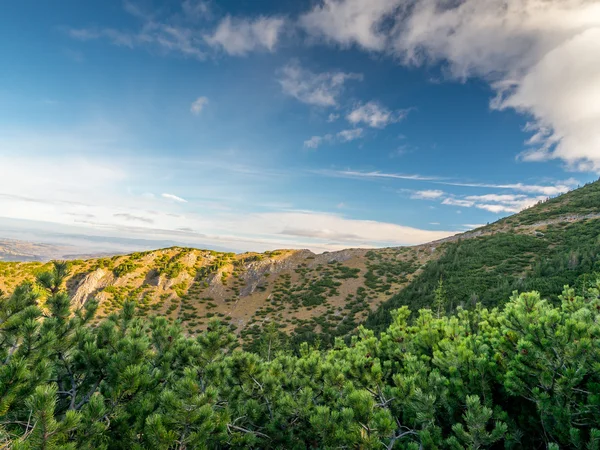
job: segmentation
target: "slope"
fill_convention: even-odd
[[[390,311],[405,304],[414,310],[433,305],[436,287],[442,279],[447,301],[446,307],[451,311],[457,306],[467,306],[480,302],[487,306],[495,306],[507,300],[513,291],[538,291],[545,297],[555,300],[566,284],[582,288],[593,272],[600,272],[600,219],[600,182],[596,181],[559,197],[554,198],[492,224],[464,234],[444,240],[445,250],[440,258],[430,262],[407,287],[382,304],[366,321],[367,327],[382,331],[391,321]]]
[[[434,247],[426,245],[418,247],[368,250],[352,249],[317,255],[307,250],[280,250],[271,252],[237,254],[177,247],[114,257],[71,261],[71,274],[66,284],[76,306],[84,304],[93,297],[100,301],[99,320],[116,311],[130,298],[137,300],[141,315],[149,317],[158,315],[181,321],[191,335],[204,331],[212,318],[221,318],[245,342],[253,342],[267,326],[294,336],[296,340],[312,340],[318,335],[329,345],[336,336],[348,335],[377,306],[408,284],[427,262],[439,256]],[[49,268],[47,264],[0,262],[0,289],[10,291],[23,280],[33,280],[36,274]]]
[[[162,316],[181,322],[191,336],[205,330],[211,318],[220,318],[249,347],[268,331],[270,335],[290,336],[294,346],[303,340],[329,346],[337,336],[347,336],[361,323],[380,331],[391,322],[390,311],[404,305],[413,310],[432,306],[439,281],[443,280],[447,311],[479,302],[493,307],[508,299],[512,291],[537,290],[550,299],[555,299],[565,284],[583,287],[587,276],[600,269],[600,182],[595,182],[484,227],[432,243],[413,247],[378,249],[351,249],[318,255],[306,250],[280,250],[271,252],[237,254],[176,247],[121,256],[72,261],[71,272],[67,285],[76,305],[85,304],[91,297],[100,300],[99,320],[118,310],[126,299],[133,298],[138,302],[140,314],[147,317]],[[11,291],[21,281],[34,279],[36,273],[48,269],[43,263],[0,262],[0,289]]]

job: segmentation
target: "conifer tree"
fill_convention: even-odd
[[[600,437],[600,282],[585,290],[566,288],[558,305],[542,299],[538,292],[514,294],[502,308],[487,309],[480,305],[447,316],[442,302],[413,316],[406,306],[394,311],[392,324],[380,335],[361,327],[348,344],[339,338],[331,351],[304,344],[292,351],[251,352],[242,351],[229,328],[214,320],[200,336],[189,338],[178,324],[161,317],[145,318],[138,314],[134,300],[125,302],[121,311],[92,326],[97,302],[73,306],[63,284],[66,268],[58,263],[48,274],[40,274],[38,283],[25,283],[0,299],[0,448],[62,450],[249,448],[479,449],[490,448],[534,448],[599,449]]]
[[[438,284],[434,292],[434,307],[437,312],[437,318],[439,319],[441,315],[446,312],[447,304],[447,297],[442,278],[440,277]]]

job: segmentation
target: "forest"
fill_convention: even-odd
[[[141,317],[133,301],[126,302],[121,310],[91,326],[98,303],[73,306],[64,286],[68,265],[55,262],[51,271],[40,274],[35,282],[22,283],[0,301],[0,447],[16,449],[84,449],[311,448],[418,449],[547,448],[600,449],[600,282],[590,276],[579,289],[567,288],[555,299],[543,299],[538,292],[512,293],[501,306],[490,308],[478,302],[446,308],[451,299],[442,281],[435,290],[433,309],[411,310],[405,305],[390,312],[390,324],[380,334],[363,327],[347,342],[339,338],[329,350],[305,343],[294,349],[280,344],[277,333],[264,333],[255,353],[243,351],[228,328],[215,321],[200,335],[188,338],[180,326],[161,317]]]

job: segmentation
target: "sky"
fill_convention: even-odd
[[[411,245],[432,241],[485,224],[598,178],[600,162],[600,3],[592,0],[102,0],[58,0],[51,2],[24,0],[3,4],[0,28],[0,218],[81,234],[179,242],[197,246],[241,251],[304,247],[319,252],[345,248]]]

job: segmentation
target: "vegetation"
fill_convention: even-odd
[[[560,218],[573,218],[579,216],[585,216],[600,215],[600,182],[596,181],[557,197],[548,200],[508,218],[499,221],[499,224],[528,225],[544,221],[551,221]]]
[[[121,264],[113,269],[113,272],[116,277],[122,277],[136,270],[139,266],[134,263],[133,262],[134,257],[132,257],[131,260],[126,261]]]
[[[447,306],[450,310],[480,302],[487,306],[495,306],[504,302],[514,290],[523,291],[535,290],[556,302],[565,284],[581,287],[588,274],[600,271],[600,220],[590,219],[549,225],[540,233],[520,234],[504,232],[447,244],[441,257],[428,263],[422,272],[404,289],[392,297],[370,316],[366,323],[368,327],[382,332],[392,320],[389,312],[405,304],[413,311],[436,304],[436,289],[441,278],[448,302]]]
[[[281,346],[275,326],[266,329],[257,354],[236,350],[236,339],[217,321],[193,339],[185,336],[181,328],[161,318],[143,319],[130,301],[95,327],[90,325],[98,305],[93,301],[74,311],[63,284],[67,268],[56,263],[51,272],[40,274],[37,283],[23,283],[0,302],[0,447],[16,449],[64,449],[323,448],[403,449],[434,448],[549,448],[598,449],[600,438],[600,281],[576,290],[566,288],[556,304],[541,299],[539,293],[514,294],[502,308],[487,309],[479,303],[469,310],[459,307],[450,316],[423,308],[413,319],[406,305],[394,312],[392,324],[379,336],[362,327],[348,345],[339,339],[332,350],[322,350],[303,344],[296,354]]]

